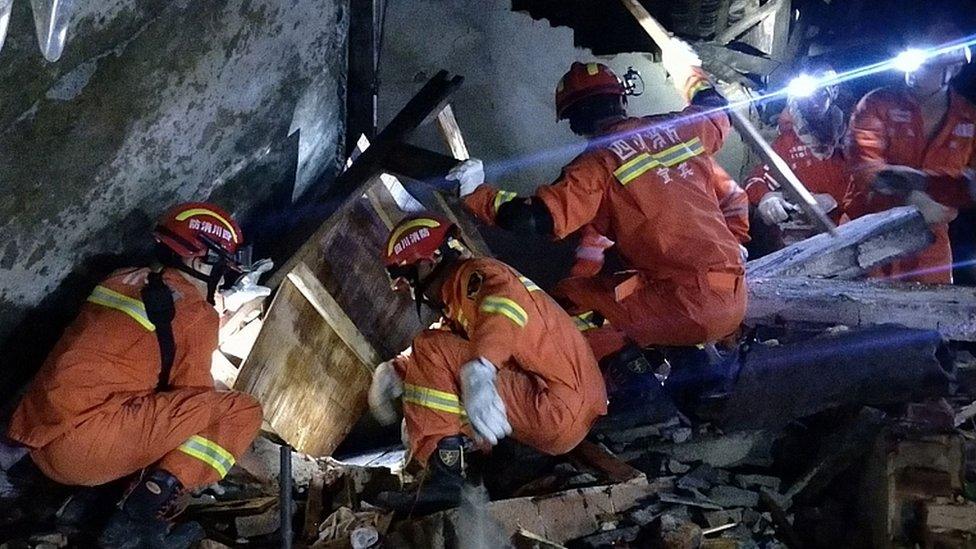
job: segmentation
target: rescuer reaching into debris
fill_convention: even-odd
[[[574,63],[556,87],[557,118],[569,120],[572,131],[589,139],[588,149],[566,166],[557,182],[539,187],[534,197],[524,198],[483,184],[484,174],[480,160],[469,160],[456,167],[448,177],[457,179],[466,205],[476,216],[509,230],[553,236],[561,239],[587,225],[611,240],[629,272],[563,280],[558,290],[584,318],[603,317],[584,332],[598,359],[628,356],[635,348],[653,345],[686,346],[716,341],[736,331],[744,315],[746,300],[740,244],[731,230],[712,182],[721,175],[712,156],[719,150],[732,126],[723,108],[728,104],[703,75],[697,57],[688,46],[666,53],[663,64],[692,104],[678,113],[638,118],[626,117],[626,87],[605,65]]]
[[[950,81],[971,58],[971,50],[965,45],[951,45],[963,35],[953,22],[945,18],[946,13],[940,13],[931,20],[913,26],[905,41],[906,50],[895,59],[894,66],[905,73],[904,84],[875,90],[861,99],[852,116],[849,161],[852,180],[845,211],[853,218],[905,204],[915,205],[923,214],[935,236],[935,243],[917,254],[880,269],[877,276],[927,283],[952,283],[952,261],[947,224],[958,214],[955,208],[971,206],[976,185],[973,169],[976,155],[976,106],[951,88]]]
[[[397,508],[427,510],[457,505],[463,480],[466,435],[490,447],[507,435],[542,452],[553,455],[568,452],[583,439],[594,422],[606,412],[606,391],[594,356],[567,313],[530,280],[493,258],[473,258],[459,239],[455,224],[431,213],[405,219],[393,228],[384,252],[385,264],[395,289],[409,289],[419,306],[424,303],[442,313],[444,328],[424,330],[414,338],[411,350],[376,368],[369,393],[369,403],[378,420],[388,423],[396,418],[391,402],[401,395],[410,455],[429,470],[418,494],[386,493],[382,503]]]
[[[835,223],[840,222],[844,211],[839,207],[847,193],[848,179],[843,147],[846,133],[846,116],[835,103],[838,92],[837,85],[818,86],[818,82],[829,81],[837,75],[832,68],[824,64],[809,66],[788,86],[789,95],[787,106],[779,116],[779,134],[771,145],[813,195],[824,212],[829,214]],[[758,215],[764,223],[772,226],[789,221],[792,212],[799,212],[799,207],[789,201],[780,189],[781,185],[775,178],[768,165],[760,165],[753,170],[746,182],[746,192],[752,205],[757,206]]]
[[[17,466],[36,467],[47,477],[65,485],[96,486],[131,475],[137,475],[99,540],[104,547],[187,547],[202,537],[202,529],[195,522],[173,526],[172,519],[179,510],[179,496],[185,491],[211,484],[223,478],[255,437],[262,421],[261,407],[252,396],[239,392],[217,392],[210,374],[211,356],[217,345],[219,318],[214,306],[215,298],[231,309],[271,291],[255,284],[260,274],[271,267],[270,261],[258,262],[250,271],[242,261],[242,233],[236,222],[220,208],[206,203],[185,203],[167,212],[152,232],[157,244],[158,263],[149,268],[119,270],[97,286],[48,358],[13,415],[7,435],[28,454]],[[216,293],[223,278],[243,275],[233,288]]]

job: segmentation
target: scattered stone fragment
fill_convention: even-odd
[[[713,483],[689,474],[682,477],[676,481],[676,487],[680,489],[689,490],[707,490],[712,487]]]
[[[753,489],[768,488],[774,491],[778,491],[781,485],[781,479],[770,475],[752,474],[738,474],[734,476],[736,486],[746,489]]]
[[[663,513],[663,504],[659,503],[652,503],[629,511],[626,516],[632,522],[642,527],[651,523]]]
[[[688,472],[691,468],[690,466],[673,459],[669,459],[667,463],[667,468],[670,473],[676,474],[680,474]]]
[[[670,493],[659,493],[660,502],[697,507],[704,509],[715,510],[719,510],[723,507],[705,498],[698,494],[699,497],[688,497]]]
[[[719,485],[714,487],[707,492],[707,497],[715,503],[725,508],[746,507],[756,507],[759,502],[759,493],[730,486]]]
[[[660,518],[659,527],[659,536],[661,547],[668,549],[696,549],[700,547],[703,535],[700,527],[692,522],[683,519],[670,514],[665,514]]]
[[[743,520],[743,509],[730,509],[728,510],[715,511],[703,513],[703,515],[709,527],[716,527],[732,523],[740,524]]]
[[[640,526],[634,525],[600,532],[568,542],[566,546],[570,549],[579,549],[602,548],[619,544],[628,544],[636,540],[640,532]]]

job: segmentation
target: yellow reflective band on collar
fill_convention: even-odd
[[[233,455],[216,443],[199,435],[194,435],[177,448],[182,452],[205,463],[214,469],[222,479],[232,467],[236,461]]]
[[[464,410],[457,395],[447,392],[425,387],[404,383],[403,402],[420,406],[443,412],[464,416],[465,414]]]
[[[599,327],[600,326],[593,321],[593,311],[588,311],[572,317],[574,323],[579,331],[582,332]]]
[[[708,81],[703,79],[698,79],[694,84],[689,87],[688,96],[689,99],[694,98],[695,95],[701,91],[709,89],[712,89],[712,85]]]
[[[528,316],[524,309],[517,303],[510,299],[498,296],[489,296],[483,299],[479,311],[490,314],[499,314],[511,319],[518,327],[523,327],[527,324]]]
[[[526,277],[520,275],[518,278],[523,284],[529,292],[541,291],[541,288],[534,283],[533,281]]]
[[[219,214],[211,210],[203,208],[193,208],[180,213],[174,218],[180,222],[190,217],[198,215],[204,215],[212,217],[221,222],[228,230],[231,234],[234,242],[239,242],[239,236],[236,232],[232,224],[225,218]]]
[[[133,298],[112,290],[104,286],[99,285],[95,287],[92,293],[87,299],[87,301],[102,306],[117,310],[127,315],[136,321],[148,331],[155,331],[155,326],[148,318],[143,302],[137,299]]]
[[[515,199],[518,195],[514,192],[501,190],[497,190],[493,203],[493,211],[497,214],[498,210],[503,204]]]
[[[390,237],[388,241],[388,247],[387,254],[392,255],[396,244],[405,233],[410,230],[419,227],[425,227],[430,228],[439,227],[440,223],[435,220],[427,218],[422,218],[413,220],[402,225]]]

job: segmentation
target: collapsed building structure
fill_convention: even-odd
[[[213,356],[216,382],[254,395],[264,407],[266,431],[225,482],[196,496],[186,514],[206,526],[208,547],[256,544],[321,547],[719,547],[886,546],[969,547],[976,541],[976,358],[967,351],[976,337],[976,291],[964,286],[924,286],[864,280],[869,272],[927,247],[933,238],[921,213],[911,206],[865,216],[747,263],[749,303],[740,346],[710,359],[723,370],[724,390],[701,396],[691,381],[690,398],[677,402],[663,391],[598,423],[587,440],[565,457],[544,456],[512,443],[496,448],[481,473],[482,485],[465,490],[462,507],[425,516],[396,516],[369,503],[377,493],[411,480],[395,436],[368,418],[366,399],[372,368],[410,345],[412,335],[436,320],[430,312],[420,319],[407,296],[389,291],[389,279],[377,257],[392,226],[414,211],[434,211],[459,224],[464,242],[477,254],[508,256],[513,245],[466,214],[445,174],[469,155],[464,106],[455,100],[466,78],[441,70],[413,85],[412,95],[381,130],[375,129],[379,3],[350,2],[346,166],[299,209],[303,219],[277,253],[272,298],[250,303],[221,324],[221,347]],[[748,99],[761,88],[778,86],[794,59],[810,51],[810,20],[793,14],[829,9],[819,3],[760,2],[617,2],[604,18],[593,15],[594,3],[513,2],[512,8],[574,28],[577,40],[596,54],[619,52],[640,38],[654,56],[664,27],[693,41],[706,69],[724,83],[726,95]],[[55,490],[34,509],[13,508],[0,527],[10,547],[84,545],[91,535],[61,502],[66,493]],[[738,114],[749,157],[765,160],[762,137],[749,126],[766,126],[756,110]],[[594,20],[628,32],[595,32]]]

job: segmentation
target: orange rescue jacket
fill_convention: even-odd
[[[836,200],[838,207],[828,215],[836,222],[841,219],[849,179],[846,170],[846,160],[841,146],[834,148],[827,157],[818,155],[798,134],[794,124],[794,115],[786,108],[779,118],[779,134],[772,144],[774,151],[785,161],[810,192],[814,194],[827,193]],[[750,204],[757,205],[768,192],[780,190],[781,185],[773,176],[768,165],[763,164],[754,168],[746,181],[746,190]]]
[[[97,286],[47,358],[13,415],[8,433],[9,437],[31,448],[40,448],[110,405],[155,392],[161,366],[159,347],[154,327],[147,317],[139,295],[147,280],[148,269],[129,269],[117,272]],[[163,279],[173,292],[176,310],[172,325],[176,351],[170,378],[171,388],[214,388],[210,370],[213,351],[217,348],[219,315],[194,286],[175,270],[166,269]]]
[[[559,180],[536,190],[536,197],[545,204],[553,219],[555,237],[561,239],[588,224],[614,242],[622,260],[651,279],[698,280],[699,273],[713,271],[742,275],[743,269],[737,238],[728,227],[714,184],[719,180],[731,181],[711,157],[720,149],[730,129],[729,116],[713,109],[692,105],[677,113],[623,120],[609,128],[606,135],[596,138],[585,151],[564,168]],[[466,206],[482,220],[492,223],[500,205],[517,197],[512,193],[483,185],[465,199]]]
[[[540,383],[549,382],[548,387],[567,403],[579,401],[578,413],[600,415],[606,413],[606,394],[602,375],[590,348],[568,314],[534,283],[503,263],[492,258],[476,258],[462,261],[450,275],[441,292],[447,317],[454,329],[472,343],[472,359],[482,356],[500,369],[514,367],[537,376]]]

